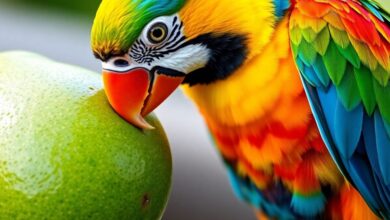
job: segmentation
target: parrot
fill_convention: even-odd
[[[259,219],[390,219],[390,84],[390,15],[381,4],[372,0],[132,0],[102,0],[91,29],[91,45],[94,56],[101,61],[103,81],[108,100],[113,109],[125,120],[144,131],[154,128],[144,118],[180,87],[195,105],[202,116],[224,164],[234,193],[254,208]]]

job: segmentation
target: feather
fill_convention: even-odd
[[[311,85],[319,87],[322,87],[323,85],[316,72],[312,67],[305,66],[303,63],[304,67],[304,69],[305,74],[303,75],[305,78]]]
[[[377,80],[380,85],[386,87],[388,83],[390,74],[390,72],[385,71],[379,64],[376,69],[372,71],[372,74],[376,80]]]
[[[319,181],[316,177],[311,160],[307,159],[300,165],[296,172],[296,176],[294,181],[293,186],[294,193],[291,201],[291,205],[296,212],[304,216],[312,217],[318,214],[325,209],[325,205],[326,199],[321,190]],[[307,154],[306,157],[310,158]]]
[[[377,201],[381,201],[379,195],[378,191],[375,186],[376,185],[373,179],[373,173],[370,168],[367,164],[366,158],[359,156],[355,156],[348,162],[349,166],[348,168],[349,172],[353,179],[353,183],[362,195],[367,203],[373,210],[377,210],[377,207],[381,207]]]
[[[245,190],[242,190],[241,187],[240,180],[239,178],[232,167],[228,165],[226,165],[226,167],[231,186],[235,194],[239,199],[243,200],[245,199],[247,192],[245,195]]]
[[[302,40],[299,46],[299,50],[298,55],[302,60],[305,64],[305,65],[309,66],[309,65],[313,64],[313,63],[316,58],[317,54],[315,50],[306,40],[302,39]]]
[[[297,65],[301,72],[303,84],[322,137],[332,157],[348,180],[357,188],[374,212],[382,218],[389,219],[390,195],[390,161],[388,157],[390,153],[390,87],[388,83],[390,76],[390,29],[389,14],[374,2],[370,0],[352,1],[344,1],[306,0],[311,2],[313,7],[322,7],[324,3],[332,8],[324,14],[312,11],[310,16],[308,8],[300,7],[295,8],[291,15],[292,24],[302,22],[305,16],[310,18],[310,22],[305,25],[298,25],[302,32],[302,27],[308,28],[317,21],[326,21],[331,39],[324,55],[320,55],[320,51],[315,45],[316,40],[306,42],[316,49],[317,57],[314,63],[306,62],[303,66]],[[321,84],[316,83],[308,83],[308,75],[312,75],[311,65]],[[324,82],[322,74],[327,75],[331,80],[328,87],[323,87]],[[298,5],[307,1],[297,0]],[[325,71],[318,71],[322,69],[321,62],[325,67]],[[310,81],[314,81],[312,76]]]
[[[318,33],[326,26],[326,22],[322,21],[323,20],[316,19],[312,17],[306,16],[302,14],[297,14],[299,13],[295,14],[298,19],[297,20],[294,24],[294,21],[292,24],[298,25],[301,29],[304,29],[309,27],[313,29],[316,33]]]
[[[384,23],[374,19],[371,19],[374,23],[378,31],[384,39],[390,42],[390,27],[387,26],[386,23]],[[390,16],[385,14],[383,14],[383,16],[387,21],[387,23],[390,23]]]
[[[360,105],[351,111],[346,110],[344,106],[339,102],[338,102],[336,106],[334,122],[335,127],[333,128],[335,132],[335,136],[334,138],[336,146],[342,158],[348,159],[352,157],[357,147],[361,134],[363,122],[363,107]]]
[[[373,180],[368,177],[372,176],[372,175],[369,169],[364,165],[365,161],[359,157],[353,157],[349,163],[344,159],[337,153],[335,144],[333,142],[335,134],[333,130],[327,127],[334,127],[334,122],[335,112],[330,110],[336,109],[336,102],[335,102],[337,95],[335,87],[331,86],[327,92],[320,89],[317,90],[311,87],[304,83],[305,88],[307,92],[313,111],[316,121],[320,122],[319,125],[320,130],[325,142],[329,148],[332,158],[336,161],[340,168],[346,178],[351,180],[351,176],[353,176],[354,181],[357,186],[359,190],[364,196],[365,199],[372,208],[379,207],[377,202],[378,200],[378,193],[375,192],[375,188],[373,189],[374,184]],[[327,111],[322,111],[322,106],[327,106]],[[317,99],[316,97],[315,90],[318,94]],[[344,168],[344,164],[348,166]]]
[[[291,204],[295,211],[298,213],[304,214],[305,216],[314,217],[319,213],[324,210],[324,205],[326,201],[326,200],[325,196],[321,193],[317,193],[309,196],[302,196],[298,194],[293,195]]]
[[[258,209],[262,209],[268,216],[277,216],[282,219],[294,219],[295,217],[293,213],[290,210],[289,203],[285,203],[291,199],[291,195],[289,195],[284,187],[280,185],[280,188],[275,190],[275,198],[280,201],[267,201],[267,200],[261,191],[259,191],[251,181],[247,178],[239,176],[234,168],[228,163],[226,163],[229,179],[235,194],[239,198],[248,202]],[[280,205],[284,203],[287,205]]]
[[[329,43],[330,37],[329,30],[328,28],[324,28],[317,36],[314,42],[313,43],[313,47],[315,48],[316,52],[320,54],[322,56],[324,56],[327,50]]]
[[[324,88],[327,88],[329,84],[330,80],[329,76],[320,56],[317,56],[316,60],[313,66],[313,68],[318,77],[322,84]]]
[[[307,16],[314,17],[321,17],[327,14],[328,14],[331,9],[332,8],[328,5],[330,4],[315,3],[314,1],[303,1],[305,2],[300,1],[302,2],[297,2],[296,7],[303,14]]]
[[[377,45],[381,43],[380,37],[374,25],[372,25],[371,21],[368,20],[368,15],[366,11],[360,10],[357,13],[355,10],[351,10],[347,17],[343,17],[342,20],[346,28],[346,30],[353,38],[358,39],[363,42],[372,44]],[[354,3],[351,4],[354,5]]]
[[[293,55],[295,59],[299,56],[298,55],[299,45],[297,45],[293,43],[291,43],[291,49],[294,53],[294,55]]]
[[[378,106],[382,117],[386,122],[390,122],[390,86],[384,87],[379,84],[380,83],[375,80],[373,80],[373,85]]]
[[[335,119],[334,121],[335,115],[335,111],[337,104],[337,94],[336,90],[334,86],[330,86],[328,90],[326,91],[319,89],[312,88],[308,88],[311,94],[308,100],[312,103],[317,103],[313,106],[314,108],[313,114],[318,122],[319,128],[326,145],[332,147],[330,152],[335,161],[341,161],[340,155],[334,152],[338,152],[333,142],[335,134],[334,135]],[[326,106],[328,110],[323,112],[323,106]],[[347,176],[347,173],[343,174]]]
[[[317,35],[317,34],[313,29],[309,27],[310,28],[306,28],[302,30],[302,34],[304,38],[306,41],[306,42],[310,43],[314,41],[316,39]]]
[[[102,58],[106,58],[111,54],[121,54],[125,51],[127,52],[138,38],[146,25],[157,17],[176,13],[187,3],[183,0],[145,0],[141,1],[123,0],[112,0],[110,1],[102,1],[94,21],[94,24],[91,31],[91,42],[94,53],[99,55]]]
[[[374,91],[372,77],[369,71],[366,67],[362,66],[359,68],[354,68],[354,75],[358,86],[359,92],[368,115],[372,115],[374,111],[376,105],[376,101],[375,94],[372,92]]]
[[[368,117],[366,116],[364,117],[363,130],[363,143],[359,144],[364,148],[364,152],[362,153],[367,153],[368,160],[372,168],[376,175],[380,176],[381,172],[379,166],[377,150],[376,137],[374,130],[375,131],[374,121],[372,117]]]
[[[366,64],[369,68],[371,70],[375,70],[378,64],[378,63],[375,57],[369,49],[369,48],[367,45],[360,42],[352,38],[350,38],[350,40],[352,44],[362,63]]]
[[[384,126],[386,130],[388,136],[390,137],[390,124],[384,120],[383,119]]]
[[[324,16],[323,19],[331,26],[336,28],[340,31],[343,30],[344,32],[345,28],[345,27],[342,21],[341,20],[339,15],[332,11],[331,12]]]
[[[332,80],[332,81],[335,85],[339,85],[344,75],[344,73],[346,69],[346,60],[338,50],[334,42],[330,42],[326,53],[323,57],[323,61],[328,72],[329,76]]]
[[[374,14],[380,21],[384,22],[384,19],[380,13],[376,8],[376,7],[373,6],[371,2],[371,4],[367,2],[363,1],[362,0],[362,4]]]
[[[302,38],[302,34],[298,26],[293,27],[290,31],[290,36],[291,42],[295,45],[299,45],[301,42]]]
[[[361,63],[358,55],[355,50],[351,44],[350,44],[345,48],[343,48],[338,45],[336,45],[340,53],[356,68],[360,68]]]
[[[390,139],[386,132],[386,128],[385,130],[383,123],[383,120],[379,112],[374,113],[375,123],[375,129],[376,141],[379,167],[381,171],[381,175],[383,178],[384,182],[386,185],[390,185],[390,162],[389,158],[390,152]]]
[[[289,9],[290,5],[291,5],[289,0],[273,0],[275,8],[275,12],[276,16],[280,18],[281,17],[285,14],[285,11]]]
[[[389,216],[390,214],[390,205],[389,207],[390,201],[390,192],[386,185],[384,183],[380,178],[378,175],[374,175],[374,180],[376,184],[378,191],[378,193],[383,205],[383,209],[381,211],[381,215],[384,216]]]
[[[371,220],[375,220],[379,218],[367,207],[365,207],[365,202],[363,198],[361,196],[358,191],[357,191],[351,186],[347,185],[342,187],[341,192],[341,200],[340,204],[344,212],[340,213],[342,215],[342,219],[347,219],[351,220],[358,219]],[[339,218],[331,218],[334,219],[341,219]],[[356,208],[359,207],[361,208]]]
[[[331,25],[329,25],[329,30],[333,40],[334,40],[337,45],[344,49],[350,45],[350,41],[348,36],[346,32],[344,30],[340,30]]]
[[[350,64],[349,66],[348,64],[347,69],[348,74],[345,74],[345,75],[339,86],[336,87],[339,99],[348,112],[353,110],[361,103],[361,99],[357,84],[357,83],[353,74],[350,74],[353,72],[353,68]]]

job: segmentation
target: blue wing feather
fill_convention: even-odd
[[[303,64],[305,71],[308,74],[305,74],[305,78],[310,82],[310,84],[317,86],[323,86],[323,85],[321,81],[317,75],[317,74],[314,70],[314,69]]]
[[[351,182],[351,179],[347,171],[343,165],[336,161],[341,161],[341,157],[337,152],[335,148],[334,150],[335,145],[331,137],[332,137],[331,132],[328,127],[319,125],[323,124],[327,124],[326,120],[325,115],[322,109],[320,101],[319,96],[315,87],[311,86],[307,81],[303,79],[301,73],[301,79],[303,83],[304,88],[308,98],[309,103],[311,107],[313,115],[318,125],[319,130],[322,138],[324,142],[330,149],[329,151],[331,156],[336,163],[338,167],[345,177]],[[334,89],[327,94],[334,97],[336,93],[335,89]],[[334,105],[332,101],[328,103],[329,108],[335,107],[335,103]],[[328,117],[333,118],[332,112],[328,112]],[[330,100],[332,99],[327,99]]]
[[[390,168],[389,164],[390,158],[390,140],[386,132],[386,130],[383,124],[383,120],[379,112],[377,110],[374,115],[375,123],[376,146],[381,146],[376,149],[377,150],[379,166],[383,180],[386,185],[390,185]]]
[[[378,192],[376,185],[377,185],[374,179],[374,174],[370,168],[370,166],[367,162],[366,158],[361,155],[355,155],[346,163],[347,169],[352,177],[354,181],[354,185],[359,189],[359,191],[365,199],[365,200],[371,208],[379,214],[379,210],[383,209],[384,206]]]
[[[334,131],[334,138],[336,146],[342,157],[347,159],[351,158],[353,154],[356,150],[362,132],[363,118],[363,107],[364,106],[360,105],[350,112],[346,110],[340,101],[338,101],[335,109],[334,124],[333,122],[334,127],[330,129]],[[334,86],[331,87],[334,88]]]
[[[376,140],[375,133],[373,132],[375,128],[374,121],[370,118],[365,116],[364,121],[363,134],[364,138],[363,139],[364,143],[362,144],[364,149],[365,147],[363,146],[372,146],[371,148],[375,150],[368,150],[362,149],[365,151],[360,153],[362,154],[365,152],[367,153],[368,159],[372,168],[376,175],[381,175],[381,172],[379,166],[378,156],[376,148]]]
[[[382,201],[390,201],[390,196],[389,198],[390,192],[387,187],[383,185],[383,182],[381,182],[378,175],[374,175],[374,179],[377,186],[379,196],[381,197]],[[385,211],[386,209],[387,211],[386,213],[382,213],[382,216],[389,216],[389,212],[390,208],[389,204],[385,203],[384,202],[385,207]]]
[[[328,74],[325,66],[322,61],[321,57],[318,56],[316,59],[315,64],[314,62],[313,68],[318,77],[322,83],[322,84],[324,88],[328,88],[330,82],[330,78]]]
[[[390,74],[389,70],[381,71],[375,67],[362,55],[362,50],[375,55],[375,50],[365,41],[360,41],[352,36],[349,29],[344,32],[346,37],[332,33],[329,45],[325,54],[317,51],[312,42],[307,42],[303,37],[301,41],[291,41],[295,60],[315,119],[322,137],[333,159],[344,175],[359,191],[376,214],[390,220],[390,124],[388,111],[390,107],[389,85],[377,81],[375,77],[386,77],[379,74]],[[374,1],[368,0],[359,0],[365,8],[386,25],[390,27],[389,14]],[[298,37],[304,34],[307,27],[303,25],[304,21],[298,15],[308,12],[301,9],[295,8],[297,14],[292,13],[290,25],[291,34]],[[336,27],[328,22],[327,18],[319,16],[318,20],[327,23],[323,28]],[[342,17],[341,13],[335,6],[331,11]],[[384,44],[388,46],[390,42],[387,38],[382,40]],[[360,11],[351,7],[349,9],[358,13]],[[377,64],[381,69],[386,67],[382,64]],[[343,64],[341,69],[336,68],[338,64]],[[357,74],[357,70],[368,70]],[[344,6],[348,7],[351,5],[343,2]],[[348,47],[344,41],[350,40]],[[318,28],[313,24],[312,29]],[[363,16],[357,20],[364,20]],[[379,35],[384,34],[377,30]],[[335,44],[338,50],[333,49]],[[343,67],[346,61],[346,68]],[[330,74],[328,71],[333,70]]]
[[[385,210],[385,206],[384,203],[389,204],[389,200],[382,200],[377,189],[377,182],[373,176],[377,177],[372,170],[370,162],[367,158],[364,157],[365,152],[360,153],[356,150],[352,156],[348,158],[342,156],[334,140],[335,134],[335,130],[332,128],[336,127],[335,122],[336,109],[338,101],[336,90],[332,84],[327,91],[311,86],[305,79],[301,77],[315,119],[316,119],[321,135],[329,150],[332,157],[336,162],[341,171],[350,182],[357,187],[368,203],[373,210]],[[355,149],[362,148],[360,151],[367,151],[364,141],[364,135],[360,135],[359,140]],[[368,138],[367,142],[375,143],[375,138],[371,133]],[[366,126],[366,122],[362,122],[364,128]],[[371,117],[369,121],[373,124]],[[351,129],[348,126],[344,129]],[[367,116],[364,112],[364,117],[368,117]],[[379,204],[378,201],[384,201]],[[385,197],[390,196],[388,193]]]
[[[386,132],[390,138],[390,124],[384,121],[383,121],[385,129],[386,129]]]

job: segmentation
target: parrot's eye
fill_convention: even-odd
[[[160,22],[151,26],[148,32],[147,36],[149,41],[154,44],[158,44],[164,41],[166,38],[168,34],[168,28],[164,23]]]

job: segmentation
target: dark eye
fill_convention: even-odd
[[[166,38],[168,34],[168,30],[167,26],[163,23],[160,22],[155,24],[149,29],[148,34],[148,39],[151,43],[156,44],[163,42]]]

